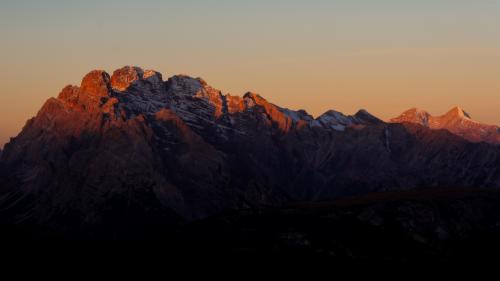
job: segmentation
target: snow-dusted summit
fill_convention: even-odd
[[[433,116],[426,111],[415,108],[410,109],[406,111],[398,117],[391,119],[391,122],[396,123],[415,123],[433,129],[445,129],[470,141],[475,142],[486,142],[496,144],[500,144],[500,128],[497,126],[484,124],[473,120],[469,114],[464,110],[458,106],[452,108],[446,113],[440,116]]]

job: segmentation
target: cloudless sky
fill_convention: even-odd
[[[255,0],[251,1],[235,0],[143,0],[139,1],[117,0],[0,0],[0,146],[18,133],[28,118],[33,117],[46,99],[57,94],[67,84],[79,84],[82,77],[92,69],[103,69],[110,72],[125,65],[135,65],[162,72],[165,79],[172,75],[181,73],[202,77],[211,85],[227,93],[243,95],[247,90],[257,92],[276,104],[294,109],[304,109],[316,116],[329,109],[335,109],[351,115],[361,107],[384,119],[395,117],[408,108],[418,107],[439,115],[456,105],[463,107],[478,121],[500,125],[500,0],[302,0]]]

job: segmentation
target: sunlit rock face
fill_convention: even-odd
[[[417,112],[399,120],[407,123],[386,123],[363,110],[351,116],[331,110],[316,119],[303,110],[296,111],[275,105],[254,92],[240,96],[230,95],[208,85],[204,80],[183,75],[176,75],[164,81],[158,72],[128,66],[113,72],[112,77],[103,71],[92,71],[84,77],[80,86],[66,86],[56,98],[50,98],[34,118],[28,121],[20,134],[4,147],[0,164],[4,177],[0,190],[0,198],[9,198],[22,206],[20,216],[28,214],[30,219],[38,223],[73,221],[86,225],[105,224],[131,209],[137,212],[140,223],[143,217],[169,220],[175,217],[190,220],[206,217],[226,210],[279,205],[293,201],[322,200],[377,191],[443,186],[500,188],[500,158],[498,146],[475,144],[445,130],[431,130],[432,118],[425,113]],[[470,121],[465,113],[458,111],[449,113],[446,124]],[[415,119],[416,124],[406,122]]]
[[[450,132],[473,142],[485,142],[495,144],[500,144],[500,127],[492,125],[483,124],[473,120],[469,114],[459,107],[454,107],[442,116],[433,116],[426,111],[414,108],[406,111],[398,117],[391,120],[391,122],[398,123],[405,123],[405,122],[418,124],[433,129],[444,129]]]
[[[105,71],[99,70],[94,70],[87,74],[82,80],[80,90],[88,96],[94,98],[98,98],[107,96],[109,92],[110,88],[110,79],[109,75]]]
[[[150,91],[159,90],[163,88],[162,74],[152,70],[142,70],[141,68],[137,67],[126,66],[113,72],[113,74],[111,77],[111,84],[112,88],[116,91],[122,92],[128,90],[132,87],[136,87],[142,91]]]
[[[111,80],[111,84],[113,89],[117,91],[124,91],[130,87],[133,83],[143,78],[143,70],[137,67],[132,67],[128,66],[114,71]]]

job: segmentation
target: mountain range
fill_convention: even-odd
[[[421,125],[431,129],[443,129],[448,131],[472,142],[486,142],[494,144],[500,144],[500,127],[493,125],[482,124],[482,123],[472,120],[471,116],[460,107],[454,107],[445,114],[440,116],[434,116],[423,110],[415,108],[406,111],[398,117],[390,120],[394,123],[402,123],[407,122]]]
[[[316,118],[302,110],[291,110],[273,104],[257,94],[249,92],[242,96],[226,95],[200,79],[178,74],[164,81],[159,72],[129,66],[116,70],[112,75],[100,70],[91,71],[83,79],[80,86],[66,86],[57,97],[48,99],[36,116],[28,121],[18,136],[5,145],[0,162],[0,222],[35,226],[44,232],[89,237],[118,237],[132,233],[152,233],[159,226],[169,230],[182,222],[203,219],[228,211],[284,206],[293,202],[318,202],[379,192],[448,188],[500,188],[500,128],[474,122],[466,112],[457,107],[442,116],[434,117],[422,110],[412,109],[386,123],[363,109],[351,116],[331,110]]]

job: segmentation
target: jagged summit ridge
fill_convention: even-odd
[[[242,130],[237,128],[238,114],[262,110],[264,121],[274,125],[278,130],[285,132],[306,126],[311,128],[318,127],[329,130],[338,131],[370,125],[385,124],[383,121],[362,109],[350,116],[334,110],[330,110],[315,118],[303,110],[292,110],[272,104],[257,93],[248,92],[242,96],[232,96],[212,87],[201,78],[195,78],[185,75],[175,75],[164,81],[160,73],[153,70],[145,70],[136,66],[126,66],[113,72],[111,76],[103,70],[95,70],[85,75],[80,86],[67,86],[60,94],[58,99],[67,110],[85,111],[97,113],[102,112],[106,114],[105,118],[125,120],[139,116],[151,116],[163,109],[169,109],[195,131],[211,131],[224,136],[231,133],[244,134]],[[440,116],[433,116],[426,111],[416,108],[409,109],[398,117],[391,120],[392,123],[415,123],[433,129],[445,129],[470,141],[481,142],[500,143],[499,127],[474,122],[466,111],[457,106]],[[57,103],[57,101],[51,100],[47,103]],[[44,108],[54,108],[54,106],[48,106]]]
[[[339,131],[344,131],[346,128],[359,126],[370,125],[383,124],[384,122],[378,118],[374,116],[367,111],[363,109],[351,116],[349,115],[345,115],[342,113],[334,110],[330,110],[320,116],[315,120],[313,122],[314,125]]]
[[[463,119],[468,119],[472,121],[471,116],[464,110],[460,106],[455,106],[448,111],[444,114],[439,116],[433,116],[428,112],[424,110],[417,108],[412,108],[404,112],[399,116],[395,118],[391,119],[391,122],[398,123],[405,122],[418,123],[423,125],[430,126],[431,125],[426,123],[428,123],[429,119],[439,119],[443,122],[451,122]]]
[[[79,88],[74,86],[69,86],[60,93],[59,99],[72,104],[71,109],[76,108],[79,104],[86,108],[101,108],[116,117],[127,118],[142,115],[151,115],[165,108],[172,110],[190,126],[199,129],[212,126],[217,123],[220,130],[225,131],[234,124],[234,115],[241,112],[250,111],[256,106],[263,109],[267,118],[281,130],[285,132],[293,128],[304,126],[315,127],[319,126],[328,129],[342,131],[354,125],[362,125],[380,123],[383,122],[365,110],[361,110],[353,116],[347,116],[337,111],[329,111],[315,119],[304,110],[292,110],[274,105],[258,94],[252,92],[248,92],[242,96],[232,96],[210,86],[202,78],[195,78],[185,75],[175,75],[164,81],[160,73],[153,70],[145,70],[136,66],[127,66],[115,70],[111,76],[103,70],[95,70],[85,75]]]

